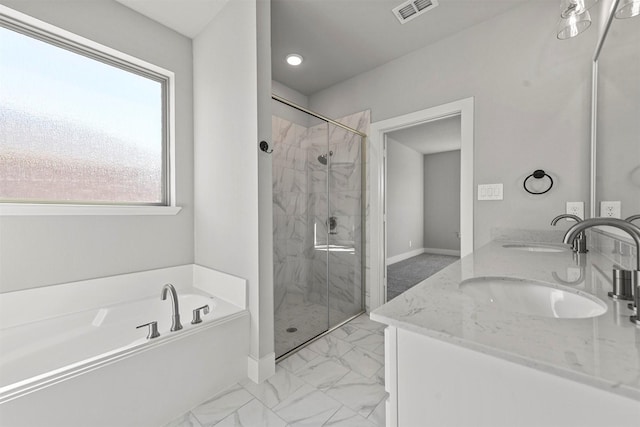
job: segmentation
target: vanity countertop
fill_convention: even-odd
[[[612,261],[594,252],[581,255],[581,261],[569,250],[555,253],[522,251],[503,247],[507,242],[494,241],[480,248],[371,312],[371,319],[399,328],[427,336],[596,387],[640,401],[640,328],[628,321],[632,311],[627,307],[628,301],[614,301],[606,295],[612,289],[611,280]],[[521,314],[497,307],[488,302],[478,302],[460,290],[460,282],[471,278],[492,276],[531,279],[548,283],[561,289],[567,288],[596,296],[607,305],[607,311],[598,317],[575,319],[559,319]],[[581,276],[574,284],[561,284],[570,281],[567,276]]]

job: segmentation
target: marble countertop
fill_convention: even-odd
[[[522,251],[502,246],[508,242],[494,241],[456,262],[387,303],[371,312],[370,319],[437,339],[586,384],[640,401],[640,328],[628,321],[632,311],[627,307],[628,301],[614,301],[606,295],[612,289],[611,278],[612,261],[592,251],[577,258],[569,249],[555,253]],[[503,276],[541,281],[563,289],[568,288],[595,296],[607,305],[607,311],[598,317],[577,319],[560,319],[521,314],[486,302],[479,302],[461,291],[459,283],[470,278]]]

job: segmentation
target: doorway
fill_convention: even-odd
[[[386,185],[387,171],[385,142],[387,135],[393,132],[442,119],[456,116],[460,118],[460,255],[465,256],[473,251],[473,197],[474,193],[473,174],[473,97],[461,100],[377,122],[372,123],[370,135],[370,218],[371,223],[370,234],[370,309],[374,309],[386,302],[387,232],[388,213],[386,209],[387,201]]]
[[[386,302],[392,299],[460,258],[460,180],[461,118],[459,114],[385,133],[386,155],[386,179],[385,186],[387,219],[386,224]]]

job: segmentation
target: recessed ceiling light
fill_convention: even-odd
[[[291,54],[287,55],[286,60],[288,64],[293,66],[297,66],[301,64],[303,60],[302,56],[301,56],[297,54]]]

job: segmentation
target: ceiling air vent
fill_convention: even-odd
[[[392,11],[399,21],[403,24],[409,21],[438,6],[438,0],[410,0],[403,3],[393,9]]]

